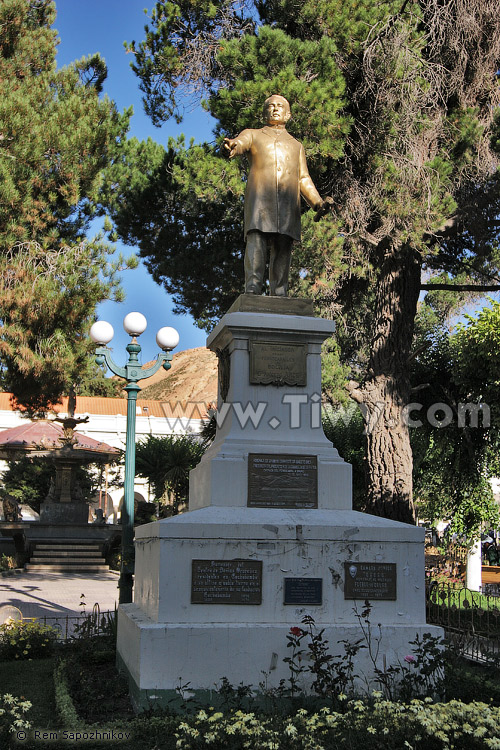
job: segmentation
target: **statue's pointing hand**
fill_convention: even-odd
[[[235,156],[239,153],[238,148],[238,142],[236,139],[224,138],[223,147],[229,154],[229,158],[233,158]]]
[[[333,209],[333,199],[328,196],[322,202],[319,206],[315,206],[316,210],[316,213],[314,217],[315,222],[319,221],[319,220]]]

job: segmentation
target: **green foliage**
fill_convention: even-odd
[[[197,465],[201,459],[205,449],[196,439],[188,435],[160,437],[149,435],[146,439],[136,444],[136,471],[137,475],[145,478],[150,482],[156,499],[169,503],[172,515],[178,513],[181,507],[187,503],[189,488],[189,471]]]
[[[44,501],[49,492],[51,482],[55,477],[55,468],[51,461],[45,458],[32,458],[28,456],[9,462],[8,467],[1,478],[2,492],[12,496],[20,503],[29,505],[36,512],[40,513],[40,503]],[[96,478],[89,468],[79,466],[75,471],[75,478],[82,490],[85,499],[89,499],[94,494]]]
[[[0,625],[0,660],[11,660],[16,659],[25,660],[46,658],[52,654],[58,637],[58,630],[49,626],[43,625],[33,621],[14,621]]]
[[[8,694],[0,695],[0,739],[7,744],[9,738],[15,731],[26,731],[31,728],[31,724],[26,715],[33,705],[28,701]]]
[[[200,438],[202,439],[202,443],[206,450],[211,445],[214,440],[216,436],[217,424],[217,420],[215,411],[209,410],[208,414],[208,418],[202,422],[202,427],[200,431]]]
[[[97,197],[101,170],[107,165],[116,139],[123,135],[125,122],[108,99],[100,100],[98,96],[106,70],[104,62],[97,54],[56,71],[55,58],[58,33],[50,28],[55,16],[54,3],[49,0],[5,0],[0,9],[1,32],[0,39],[0,121],[2,125],[0,200],[0,222],[4,250],[20,242],[35,240],[53,247],[59,239],[72,240],[80,236]]]
[[[111,263],[107,255],[113,251],[97,237],[93,241],[49,250],[34,242],[16,246],[13,250],[0,254],[0,317],[2,324],[0,331],[0,358],[7,368],[3,378],[3,387],[13,392],[16,400],[32,413],[43,412],[51,402],[56,403],[62,393],[68,393],[72,385],[93,381],[96,369],[91,359],[88,331],[94,319],[95,304],[103,299],[120,297],[116,276],[123,259]]]
[[[452,697],[445,704],[423,696],[423,692],[434,693],[433,673],[436,665],[444,663],[443,652],[425,637],[413,644],[412,655],[416,658],[403,661],[400,672],[410,696],[405,700],[390,700],[376,690],[362,698],[341,693],[335,706],[324,696],[306,709],[299,695],[290,709],[264,711],[257,707],[244,683],[235,688],[224,679],[213,693],[213,705],[218,705],[221,698],[227,707],[223,710],[198,706],[183,715],[175,715],[169,710],[150,710],[124,721],[113,717],[125,717],[121,703],[126,698],[125,681],[117,678],[112,654],[105,660],[107,638],[84,639],[84,649],[77,648],[79,640],[65,647],[65,657],[54,669],[57,725],[50,724],[51,729],[85,733],[97,729],[102,732],[122,732],[127,739],[121,743],[126,750],[138,747],[150,750],[204,749],[209,746],[233,749],[316,750],[339,747],[393,750],[409,747],[419,750],[442,750],[453,747],[459,750],[496,748],[499,744],[500,711],[497,686],[491,681],[492,671],[484,672],[446,660],[448,675],[447,689]],[[328,651],[322,648],[322,633],[304,622],[305,628],[292,627],[292,649],[296,658],[311,630],[310,659],[301,660],[303,664],[327,666],[338,657],[325,661]],[[5,728],[5,741],[8,748],[8,728],[17,719],[26,720],[27,705],[22,708],[18,700],[9,695],[0,700],[0,705],[7,713],[0,713],[0,726]],[[101,743],[86,739],[89,748],[100,747]],[[3,676],[12,675],[8,665],[3,663]],[[46,745],[55,749],[60,742],[54,740]],[[468,702],[454,698],[460,692]],[[33,705],[32,716],[36,716],[37,706]],[[20,723],[17,729],[30,729]]]
[[[177,748],[188,750],[206,748],[207,744],[239,750],[245,747],[260,748],[276,748],[280,750],[320,750],[342,746],[372,750],[400,750],[406,746],[416,750],[439,750],[450,747],[460,750],[472,748],[497,748],[500,742],[498,727],[500,711],[483,703],[463,704],[457,701],[434,705],[415,699],[408,703],[398,703],[375,698],[373,703],[354,700],[347,702],[344,712],[337,712],[326,708],[310,713],[302,708],[294,715],[281,720],[238,711],[224,715],[213,710],[201,710],[193,719],[181,722],[177,730]]]
[[[337,49],[334,41],[325,35],[314,41],[290,37],[278,27],[261,26],[255,35],[247,34],[243,38],[230,40],[221,44],[217,59],[223,70],[230,71],[231,87],[219,89],[209,100],[208,105],[212,114],[219,122],[219,128],[225,133],[233,135],[247,127],[262,127],[262,105],[267,97],[278,91],[294,104],[289,129],[293,135],[299,135],[309,158],[330,160],[338,158],[342,154],[344,137],[349,128],[349,118],[345,112],[344,100],[345,82],[336,62]],[[314,78],[310,79],[307,74],[314,69]]]
[[[450,519],[452,530],[472,540],[484,525],[495,527],[498,523],[498,508],[494,500],[489,478],[499,472],[498,453],[498,395],[494,377],[497,354],[495,347],[495,326],[499,325],[498,304],[483,310],[475,321],[468,315],[466,324],[460,323],[454,333],[448,332],[447,321],[454,305],[447,292],[429,293],[431,300],[419,309],[417,339],[420,351],[413,364],[412,381],[419,386],[416,397],[421,406],[418,412],[410,413],[410,417],[421,424],[411,430],[414,463],[414,486],[422,517],[434,522],[441,518]],[[438,424],[432,425],[426,415],[429,407]],[[436,405],[442,404],[448,413],[438,411]],[[446,416],[449,423],[439,424]]]
[[[461,662],[456,659],[448,659],[447,674],[446,695],[449,700],[457,700],[466,703],[472,703],[477,700],[481,700],[492,705],[500,706],[500,694],[499,671],[491,666],[477,665]]]
[[[157,520],[156,512],[157,508],[155,503],[151,503],[143,501],[140,501],[136,503],[134,511],[134,523],[136,526],[152,522]]]
[[[81,727],[82,723],[76,711],[68,689],[66,673],[66,665],[65,660],[60,660],[54,670],[54,682],[56,710],[62,727],[74,731]]]
[[[94,318],[95,307],[100,301],[121,297],[115,272],[124,264],[122,257],[112,263],[108,256],[114,251],[99,235],[89,242],[84,241],[85,232],[99,207],[98,197],[102,170],[111,163],[116,149],[127,129],[128,113],[120,115],[112,102],[99,96],[106,73],[105,62],[96,54],[57,71],[55,61],[57,34],[51,27],[55,16],[54,3],[49,0],[5,0],[0,6],[0,361],[5,370],[2,385],[13,392],[19,402],[35,413],[58,401],[72,384],[90,379],[88,330]]]
[[[116,645],[117,621],[117,616],[116,605],[114,611],[106,612],[101,612],[98,603],[94,604],[91,612],[85,613],[86,602],[82,601],[79,606],[83,606],[84,617],[82,621],[75,624],[73,638],[78,640],[79,644],[83,644],[83,649],[98,651],[98,646],[105,643],[109,654],[109,643],[104,637],[111,637],[112,644]]]
[[[13,557],[2,554],[0,557],[0,571],[5,571],[14,569],[16,566],[15,560]]]
[[[8,467],[2,478],[2,492],[11,495],[20,503],[25,503],[38,512],[40,511],[40,503],[46,498],[49,491],[51,480],[55,475],[55,470],[51,462],[23,457],[17,460],[9,462]]]
[[[227,309],[238,292],[243,265],[241,242],[243,207],[243,187],[236,165],[219,159],[210,145],[185,147],[184,141],[170,139],[166,150],[151,140],[141,143],[132,137],[122,148],[119,160],[108,170],[103,198],[107,203],[118,234],[127,243],[137,245],[154,280],[164,286],[177,304],[176,312],[190,309],[201,327],[208,327],[220,309]],[[161,244],[162,253],[156,252]]]
[[[321,386],[323,397],[333,404],[339,404],[345,407],[350,402],[345,387],[345,383],[349,373],[349,368],[341,360],[341,351],[337,340],[330,338],[322,345],[321,371],[322,382]]]
[[[474,399],[480,400],[487,404],[490,411],[492,424],[496,422],[500,413],[500,302],[490,299],[488,304],[476,316],[466,315],[466,322],[458,325],[457,330],[451,341],[453,361],[457,368],[455,378],[458,385]],[[481,378],[477,378],[477,368],[480,363]],[[500,464],[496,470],[500,470]]]
[[[106,377],[102,368],[96,365],[92,367],[92,359],[89,354],[89,366],[81,379],[78,386],[78,396],[83,396],[113,398],[124,398],[124,387],[126,383],[122,379]]]
[[[366,501],[366,478],[365,439],[363,417],[358,405],[352,401],[336,407],[323,407],[322,420],[324,433],[345,461],[352,465],[353,489],[353,507],[357,510],[364,510]]]
[[[363,609],[355,612],[360,628],[361,637],[355,641],[343,640],[338,642],[334,648],[342,648],[343,653],[335,655],[331,653],[329,643],[324,637],[324,629],[318,630],[312,617],[308,615],[301,620],[304,627],[291,627],[287,639],[287,647],[291,648],[291,654],[283,660],[290,668],[289,688],[282,691],[282,695],[294,698],[301,690],[301,680],[310,673],[314,678],[311,686],[314,694],[327,701],[329,706],[340,710],[345,700],[369,694],[370,687],[375,685],[379,694],[387,699],[403,701],[413,699],[442,696],[445,676],[445,653],[443,641],[426,633],[421,637],[417,634],[414,641],[410,641],[411,651],[403,660],[387,665],[380,658],[380,644],[382,636],[382,625],[374,628],[370,620],[371,604],[366,600]],[[358,655],[364,648],[368,656],[374,676],[370,679],[358,670]]]

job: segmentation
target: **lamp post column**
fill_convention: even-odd
[[[163,351],[157,355],[157,360],[150,368],[142,369],[138,359],[141,348],[136,339],[146,328],[146,319],[139,313],[129,313],[124,319],[124,328],[133,338],[126,348],[129,356],[125,367],[119,367],[112,359],[105,345],[111,341],[114,333],[112,327],[104,321],[98,321],[91,327],[90,336],[94,342],[103,345],[96,349],[96,364],[106,365],[113,373],[127,380],[127,409],[124,490],[124,496],[121,515],[122,535],[122,556],[119,583],[119,603],[132,603],[134,564],[134,506],[135,460],[136,450],[135,439],[137,396],[141,389],[136,381],[150,378],[162,365],[167,371],[171,366],[172,355],[170,350],[177,346],[179,339],[178,333],[173,328],[165,327],[159,330],[156,337],[157,343]]]
[[[134,490],[135,474],[135,458],[136,448],[135,444],[137,396],[141,389],[137,383],[129,382],[125,389],[127,393],[127,412],[124,487],[124,497],[121,516],[122,530],[122,550],[121,573],[119,582],[120,592],[119,603],[132,603],[133,574],[135,558],[134,547],[134,532],[135,494]]]

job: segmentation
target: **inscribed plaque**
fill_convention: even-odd
[[[262,604],[262,561],[250,560],[199,560],[193,559],[192,564],[191,604]]]
[[[345,574],[344,599],[397,600],[396,577],[396,563],[372,563],[344,562]]]
[[[300,386],[307,386],[307,344],[293,344],[273,342],[250,341],[249,345],[250,357],[250,383],[254,384]]]
[[[263,508],[318,508],[317,478],[317,456],[309,456],[289,454],[248,454],[248,493],[247,506]]]
[[[322,605],[322,578],[284,578],[284,604]]]

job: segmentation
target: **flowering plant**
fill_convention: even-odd
[[[177,750],[205,750],[209,748],[231,750],[286,750],[324,750],[328,748],[362,748],[366,750],[403,750],[408,747],[414,750],[444,750],[449,747],[458,750],[498,750],[500,746],[500,708],[480,703],[465,704],[458,701],[451,701],[447,704],[433,704],[431,700],[414,699],[404,703],[388,701],[377,691],[369,702],[358,699],[348,700],[342,713],[326,707],[311,711],[302,708],[291,714],[283,715],[278,712],[272,714],[238,711],[223,714],[215,709],[201,710],[194,716],[181,721],[175,733]]]
[[[51,655],[58,636],[58,630],[54,628],[32,621],[7,622],[0,626],[0,660],[44,658]]]
[[[4,736],[8,733],[12,733],[21,730],[26,730],[31,728],[31,724],[24,716],[32,705],[29,701],[17,698],[10,694],[0,695],[0,737]]]

